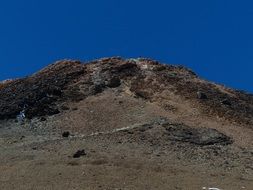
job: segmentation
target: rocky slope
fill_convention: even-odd
[[[170,98],[168,93],[172,93],[181,97],[183,101],[190,101],[194,103],[203,113],[215,115],[241,123],[252,124],[253,108],[253,95],[230,89],[202,80],[193,72],[183,67],[160,64],[158,62],[146,59],[136,59],[124,60],[120,58],[107,58],[83,64],[78,61],[61,61],[51,65],[35,74],[29,77],[12,81],[2,85],[0,93],[1,98],[0,107],[1,112],[0,119],[13,118],[23,109],[25,104],[27,107],[27,116],[30,118],[37,116],[57,114],[59,111],[58,103],[66,101],[80,101],[87,97],[100,93],[109,88],[116,88],[124,85],[128,87],[131,93],[138,97],[151,101],[162,102]]]
[[[22,79],[10,80],[0,84],[0,142],[1,146],[0,183],[0,189],[9,189],[22,184],[21,189],[41,189],[45,187],[53,189],[196,189],[207,188],[216,185],[223,189],[252,189],[253,185],[253,158],[253,95],[240,91],[235,90],[203,80],[192,71],[184,67],[164,64],[148,59],[124,59],[117,57],[111,57],[84,63],[77,61],[66,60],[57,62],[28,77]],[[20,175],[20,170],[25,172]],[[37,173],[38,168],[41,174]]]

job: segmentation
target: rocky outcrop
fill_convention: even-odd
[[[214,129],[208,128],[193,128],[191,127],[178,124],[177,125],[173,124],[175,125],[169,125],[165,126],[167,133],[169,139],[174,141],[185,142],[203,146],[208,145],[214,145],[219,144],[224,145],[231,144],[233,140],[229,137],[225,135]]]
[[[22,79],[18,79],[10,82],[2,88],[0,90],[0,119],[15,118],[18,113],[24,109],[25,111],[26,117],[31,118],[35,116],[50,115],[59,113],[56,103],[58,100],[64,97],[64,90],[69,85],[81,75],[85,73],[82,65],[78,62],[74,61],[67,61],[54,64],[45,69],[44,69],[33,75]]]

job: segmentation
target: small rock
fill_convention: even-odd
[[[69,137],[70,133],[69,131],[66,131],[62,133],[62,137],[66,137],[65,138]]]
[[[46,118],[45,117],[41,117],[40,120],[41,121],[46,121]]]
[[[207,99],[207,95],[204,93],[200,91],[197,92],[198,99]]]
[[[62,108],[60,109],[65,110],[69,110],[70,108],[64,105],[60,107]]]
[[[156,71],[161,71],[166,70],[167,67],[164,65],[158,65],[154,67],[153,70]]]
[[[78,150],[73,156],[73,158],[80,158],[81,156],[85,156],[86,154],[85,150],[83,148],[82,150]]]
[[[103,92],[103,90],[104,86],[99,84],[95,84],[91,86],[90,85],[89,90],[90,94],[95,95],[99,93]]]
[[[227,161],[224,162],[225,165],[229,165],[229,162]]]
[[[117,77],[113,77],[107,81],[106,82],[106,86],[107,86],[111,88],[115,88],[121,85],[121,82],[119,78]]]
[[[230,101],[227,99],[225,99],[220,102],[225,105],[230,106],[232,105]]]

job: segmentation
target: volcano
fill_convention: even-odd
[[[87,62],[72,60],[59,61],[50,65],[28,77],[12,80],[8,80],[0,83],[0,160],[0,189],[126,189],[183,189],[192,190],[215,187],[219,189],[253,189],[253,95],[243,91],[236,90],[204,80],[191,70],[182,66],[163,64],[153,60],[144,58],[128,59],[117,57],[110,57]]]

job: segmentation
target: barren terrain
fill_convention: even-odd
[[[26,190],[43,189],[61,189],[142,190],[152,189],[171,190],[198,190],[215,188],[225,190],[253,189],[253,95],[245,92],[235,90],[203,80],[190,70],[181,66],[166,65],[147,59],[124,59],[117,57],[111,57],[84,63],[77,61],[66,60],[57,62],[30,76],[22,79],[10,80],[0,84],[0,189],[22,189]]]

